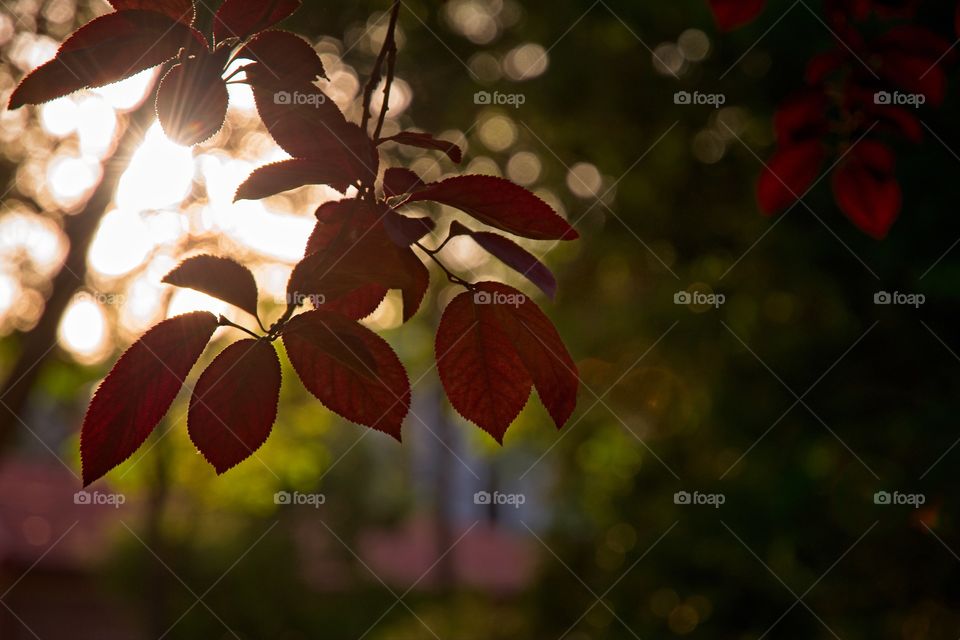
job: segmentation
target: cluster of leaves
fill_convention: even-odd
[[[946,93],[947,77],[943,65],[951,60],[951,43],[926,28],[899,22],[914,16],[920,0],[831,0],[825,3],[825,19],[836,39],[833,49],[810,58],[805,74],[805,87],[785,100],[776,113],[774,124],[778,147],[758,180],[757,193],[761,210],[770,216],[792,205],[814,185],[825,169],[831,172],[832,192],[839,208],[859,229],[878,240],[885,237],[902,209],[902,191],[896,176],[896,155],[889,142],[899,139],[917,143],[923,139],[923,127],[916,113],[918,104],[941,105]],[[765,8],[764,0],[741,2],[737,0],[710,0],[719,26],[728,30],[750,22]],[[913,107],[884,98],[899,92],[911,96]]]
[[[287,308],[269,328],[258,317],[258,291],[252,272],[229,258],[205,255],[187,259],[164,279],[167,284],[199,290],[229,303],[255,317],[260,333],[202,311],[171,318],[152,328],[122,356],[95,393],[83,423],[81,439],[84,484],[92,483],[135,452],[162,419],[219,326],[233,326],[252,336],[229,346],[210,363],[195,384],[188,412],[188,435],[219,474],[251,456],[268,438],[277,414],[282,369],[273,343],[280,338],[303,385],[328,408],[347,419],[400,439],[402,423],[409,410],[411,389],[405,368],[386,341],[358,321],[372,314],[392,289],[401,291],[404,322],[417,314],[431,281],[425,260],[433,261],[453,283],[466,289],[445,308],[435,342],[439,376],[454,408],[500,441],[535,389],[559,429],[574,411],[578,386],[577,368],[551,322],[530,298],[505,283],[468,281],[448,270],[439,256],[452,238],[466,235],[553,298],[557,284],[545,265],[507,236],[453,222],[443,242],[432,250],[420,242],[437,227],[433,219],[408,217],[399,212],[406,204],[430,202],[455,207],[485,226],[533,240],[574,240],[579,234],[541,199],[505,179],[468,174],[429,184],[407,168],[387,168],[380,177],[380,145],[393,143],[440,151],[458,164],[463,156],[457,145],[414,131],[381,138],[397,56],[394,34],[401,3],[394,2],[388,34],[364,94],[364,115],[360,125],[349,121],[319,85],[326,76],[317,52],[298,35],[269,28],[298,9],[299,0],[226,0],[216,14],[211,40],[194,28],[193,0],[114,0],[115,12],[96,18],[68,38],[54,59],[25,78],[11,97],[10,108],[44,102],[84,88],[105,85],[142,70],[176,60],[157,89],[156,112],[168,136],[184,144],[201,143],[222,127],[227,107],[227,82],[250,84],[263,124],[291,159],[257,169],[238,189],[237,199],[258,199],[309,184],[325,184],[344,194],[344,199],[319,206],[304,257],[294,268],[287,287]],[[382,82],[385,94],[374,132],[370,134],[371,96]],[[227,74],[234,60],[248,61],[238,71]],[[315,308],[298,314],[307,301]]]

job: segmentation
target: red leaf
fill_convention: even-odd
[[[720,30],[731,31],[752,21],[762,12],[767,0],[708,0]]]
[[[308,241],[304,257],[327,249],[340,235],[343,231],[344,214],[336,211],[352,211],[354,200],[327,203],[318,209],[318,222]],[[380,285],[374,284],[364,286],[336,300],[325,300],[323,306],[326,310],[334,311],[355,320],[363,319],[373,313],[388,294],[389,289]]]
[[[487,225],[524,237],[541,240],[573,240],[579,237],[578,233],[546,203],[529,191],[502,178],[476,175],[469,175],[450,178],[431,185],[412,195],[408,202],[423,201],[433,201],[460,209]]]
[[[400,247],[391,239],[383,224],[386,209],[372,207],[362,200],[351,199],[322,205],[316,212],[322,226],[318,225],[308,243],[308,250],[315,249],[314,253],[308,255],[296,266],[288,284],[288,296],[323,296],[325,308],[332,303],[347,305],[353,318],[356,308],[366,309],[364,305],[346,304],[356,295],[361,295],[360,300],[369,304],[380,303],[388,289],[399,289],[402,293],[404,309],[404,321],[409,320],[418,310],[429,286],[429,272],[417,256],[407,247]],[[376,308],[375,304],[363,317],[368,314]],[[383,289],[373,288],[369,285],[377,285]]]
[[[832,176],[832,184],[835,197],[840,208],[857,227],[877,240],[883,239],[898,216],[902,205],[902,192],[894,174],[895,158],[889,148],[878,142],[866,140],[858,144]]]
[[[431,134],[418,132],[405,131],[390,137],[381,140],[381,143],[386,142],[395,142],[403,145],[426,149],[442,151],[455,163],[459,165],[462,161],[462,151],[459,146],[454,143],[434,138]]]
[[[54,59],[36,69],[23,80],[11,96],[8,108],[15,109],[26,104],[40,104],[85,88],[97,87],[113,83],[176,57],[183,47],[198,51],[207,47],[201,33],[158,12],[133,10],[106,14],[81,27],[64,42]]]
[[[386,213],[383,222],[385,228],[389,236],[397,246],[408,247],[432,232],[435,228],[435,222],[429,218],[412,218],[400,215],[391,210]]]
[[[186,260],[164,278],[164,283],[180,287],[189,288],[202,292],[229,303],[255,316],[257,315],[258,290],[253,274],[244,266],[230,259],[208,255],[200,255]]]
[[[397,246],[382,229],[371,231],[353,246],[340,244],[334,250],[317,252],[304,258],[295,268],[288,284],[288,296],[293,297],[321,298],[326,305],[350,300],[362,290],[362,299],[372,304],[380,290],[400,289],[403,301],[403,318],[406,322],[416,314],[429,287],[429,272],[417,256],[408,248]],[[350,309],[357,309],[355,300],[353,305],[346,305]]]
[[[110,0],[110,4],[118,11],[133,10],[148,10],[161,13],[190,26],[195,20],[195,9],[193,0]]]
[[[527,278],[552,299],[556,297],[557,283],[555,278],[549,269],[534,256],[516,243],[509,239],[494,233],[472,231],[455,220],[451,225],[450,236],[465,235],[470,237],[484,249],[502,261],[508,266]]]
[[[417,191],[426,186],[419,176],[411,170],[403,168],[390,168],[385,171],[383,182],[383,187],[386,197],[393,197],[403,195]]]
[[[219,56],[203,56],[191,59],[173,67],[164,77],[157,93],[156,106],[158,118],[167,136],[176,143],[188,146],[198,144],[210,138],[220,130],[225,122],[229,100],[226,84],[221,76],[222,68]]]
[[[293,14],[301,5],[300,0],[225,0],[215,15],[214,26],[214,36],[217,43],[221,42],[229,38],[238,38],[242,41],[254,34],[269,28]]]
[[[296,316],[284,329],[283,338],[290,360],[306,388],[328,408],[350,421],[382,431],[400,440],[402,422],[409,410],[410,402],[410,389],[409,380],[402,364],[387,342],[365,327],[345,317],[323,310],[316,310]]]
[[[96,391],[84,419],[81,435],[81,452],[84,486],[89,485],[125,460],[139,448],[167,412],[193,366],[204,350],[217,326],[217,318],[208,312],[197,312],[169,319],[155,326],[125,352]]]
[[[237,57],[250,60],[255,63],[244,67],[248,83],[252,85],[271,88],[281,88],[284,83],[294,82],[301,83],[311,83],[320,78],[327,78],[321,59],[311,44],[296,34],[284,31],[267,31],[257,35],[238,52]]]
[[[553,326],[536,305],[515,289],[498,283],[478,283],[476,292],[466,292],[456,297],[445,310],[437,333],[436,352],[439,375],[452,405],[465,418],[475,423],[502,443],[504,434],[527,402],[531,388],[535,385],[541,399],[559,429],[565,424],[575,407],[578,382],[576,367]]]
[[[234,343],[217,356],[199,378],[191,398],[188,416],[188,432],[193,443],[208,462],[221,474],[248,458],[267,440],[277,415],[281,378],[280,362],[273,346],[266,341],[249,339]]]
[[[260,167],[238,188],[234,201],[247,199],[256,200],[308,185],[328,185],[342,193],[359,178],[351,164],[337,164],[333,158],[325,160],[296,158]]]
[[[761,174],[758,183],[758,200],[762,211],[766,214],[771,215],[787,207],[802,197],[818,177],[826,156],[824,148],[819,141],[815,140],[780,149],[771,158]]]

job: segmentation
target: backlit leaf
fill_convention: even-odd
[[[10,97],[9,108],[15,109],[26,104],[40,104],[85,88],[98,87],[113,83],[174,58],[184,46],[194,51],[205,50],[206,44],[201,34],[188,26],[165,15],[152,11],[131,10],[106,14],[81,27],[64,42],[54,59],[36,69],[24,79]]]
[[[234,343],[217,356],[198,379],[191,398],[188,416],[188,432],[193,443],[208,462],[221,474],[248,458],[267,440],[277,415],[281,378],[281,366],[275,349],[268,341],[250,339]]]
[[[197,290],[229,303],[255,316],[257,315],[258,292],[254,276],[246,267],[230,259],[208,255],[202,255],[187,259],[163,279],[164,283]]]
[[[193,366],[204,350],[217,326],[217,317],[207,312],[197,312],[168,319],[152,328],[126,351],[96,391],[85,416],[81,433],[81,452],[84,486],[89,485],[128,458],[140,447],[167,412]]]
[[[345,317],[325,310],[316,310],[296,316],[283,331],[283,339],[289,358],[305,387],[328,408],[350,421],[382,431],[400,440],[402,423],[410,408],[410,385],[405,369],[389,344],[372,331]]]

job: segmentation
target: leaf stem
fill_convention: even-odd
[[[246,328],[229,320],[225,316],[221,315],[218,320],[218,326],[228,326],[237,329],[246,333],[254,338],[258,340],[264,338]]]
[[[414,243],[417,247],[429,256],[441,269],[446,275],[449,281],[454,284],[462,286],[470,290],[475,288],[474,284],[461,278],[448,269],[444,263],[435,255],[439,253],[449,240],[449,237],[441,246],[434,250],[429,249],[420,242]]]
[[[373,94],[383,75],[383,67],[391,50],[395,59],[395,32],[400,10],[400,0],[394,0],[391,11],[391,15],[386,37],[376,60],[367,84],[364,90],[362,123],[361,128],[367,133],[371,114],[370,110]],[[387,88],[392,82],[392,77],[388,77]],[[385,117],[385,113],[381,113],[381,117]]]

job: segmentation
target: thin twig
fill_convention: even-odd
[[[383,67],[391,48],[395,48],[395,32],[399,14],[400,0],[394,0],[387,33],[380,51],[376,60],[367,84],[364,90],[362,123],[361,128],[367,133],[371,114],[372,96],[382,77]]]

